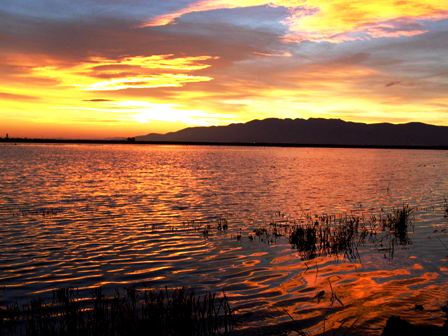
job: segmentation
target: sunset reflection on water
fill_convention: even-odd
[[[365,334],[378,334],[389,314],[397,314],[415,322],[444,323],[440,308],[448,299],[448,229],[448,220],[443,217],[443,202],[448,193],[448,157],[445,151],[338,149],[156,146],[45,145],[0,145],[0,219],[0,286],[4,288],[5,301],[24,300],[34,294],[47,295],[55,288],[67,286],[85,289],[100,285],[110,288],[131,285],[157,287],[189,286],[200,290],[225,291],[238,315],[246,318],[240,328],[250,328],[301,319],[306,330],[313,335],[336,328],[355,326]],[[271,244],[249,236],[254,229],[270,223],[279,214],[291,219],[308,214],[354,214],[367,216],[408,203],[415,210],[415,226],[409,233],[410,244],[396,244],[392,259],[379,245],[368,241],[359,248],[359,259],[322,255],[306,260],[281,236]],[[228,230],[216,230],[216,223],[222,217],[228,221]],[[417,312],[414,308],[416,303],[424,305],[424,312]]]

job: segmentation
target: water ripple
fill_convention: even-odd
[[[446,152],[399,150],[246,148],[157,146],[38,145],[0,145],[0,287],[4,287],[3,299],[8,302],[26,299],[33,295],[46,295],[59,286],[70,286],[86,290],[101,285],[111,288],[130,285],[159,287],[188,285],[200,291],[209,289],[225,291],[239,315],[245,317],[245,324],[238,328],[249,328],[301,319],[310,335],[316,334],[356,322],[365,335],[377,335],[389,314],[398,314],[417,322],[442,323],[443,317],[437,308],[447,300],[448,286],[448,220],[443,217],[444,198],[448,196],[448,157]],[[284,216],[285,222],[302,214],[334,214],[347,213],[365,215],[405,203],[416,208],[416,226],[411,234],[412,245],[397,247],[393,260],[373,245],[360,248],[360,259],[356,261],[326,256],[304,261],[284,237],[270,243],[249,236],[254,229],[271,221],[274,216]],[[424,304],[426,311],[418,314],[412,309],[416,302]],[[229,228],[218,230],[217,223],[224,218]]]

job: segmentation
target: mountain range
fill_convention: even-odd
[[[150,134],[136,137],[135,141],[179,142],[232,143],[288,144],[307,145],[378,146],[448,146],[448,126],[438,126],[415,122],[403,124],[395,124],[385,123],[369,124],[343,121],[339,119],[323,119],[319,118],[301,119],[282,119],[270,118],[262,120],[255,120],[244,123],[231,124],[226,126],[192,127],[165,134]]]

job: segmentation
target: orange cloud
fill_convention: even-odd
[[[157,17],[145,24],[145,26],[158,26],[170,24],[182,16],[190,13],[224,9],[244,8],[258,6],[268,6],[283,7],[289,10],[289,17],[282,22],[289,28],[289,32],[284,39],[288,41],[322,41],[337,42],[367,38],[410,36],[421,34],[427,31],[413,24],[420,20],[439,20],[448,18],[448,2],[437,0],[402,0],[398,1],[384,0],[369,1],[361,0],[274,0],[270,1],[262,0],[233,0],[229,1],[217,0],[201,0],[175,12]]]
[[[19,100],[38,100],[38,97],[33,96],[29,95],[17,94],[2,92],[0,92],[0,100],[10,100],[14,101]]]
[[[146,57],[128,57],[123,59],[111,60],[100,58],[92,58],[89,62],[85,62],[71,67],[63,66],[54,66],[34,67],[32,70],[32,75],[39,78],[58,79],[61,85],[69,87],[76,87],[86,91],[114,91],[139,88],[137,89],[164,87],[181,87],[185,84],[213,80],[213,78],[206,76],[198,76],[185,73],[205,69],[211,66],[202,62],[215,58],[208,56],[174,58],[170,55],[155,55]],[[107,73],[111,78],[107,80],[99,81],[97,77]],[[126,66],[125,71],[120,71],[119,68],[107,68],[111,66]]]
[[[309,0],[304,2],[305,6],[311,10],[311,14],[305,14],[299,9],[294,10],[291,15],[286,21],[290,31],[287,37],[291,40],[299,40],[328,41],[337,42],[341,40],[351,40],[368,37],[393,37],[417,35],[426,32],[414,23],[420,20],[437,20],[448,18],[448,4],[437,0],[404,0],[400,1],[380,0],[369,2],[361,0]]]
[[[190,108],[187,101],[169,104],[155,96],[150,96],[147,90],[144,99],[136,100],[132,93],[128,93],[129,89],[181,88],[190,83],[207,82],[214,79],[209,76],[196,75],[195,72],[209,68],[216,57],[207,56],[175,57],[171,54],[163,55],[124,57],[116,60],[94,57],[82,62],[73,64],[67,63],[62,60],[36,58],[35,62],[29,57],[3,57],[11,64],[20,64],[21,71],[9,74],[7,79],[0,81],[0,117],[4,122],[2,127],[7,127],[25,135],[46,136],[40,133],[43,124],[53,136],[70,136],[69,130],[82,129],[78,134],[101,125],[101,134],[120,135],[146,133],[148,128],[145,123],[151,122],[151,127],[155,132],[161,126],[163,131],[185,127],[189,125],[206,125],[219,122],[216,116],[205,111]]]

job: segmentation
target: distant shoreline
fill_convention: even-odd
[[[114,145],[118,144],[135,145],[173,145],[196,146],[209,146],[254,147],[274,147],[297,148],[344,148],[377,149],[400,149],[423,150],[448,150],[448,146],[421,146],[377,145],[364,145],[342,144],[314,144],[282,143],[273,143],[255,142],[251,143],[243,142],[212,142],[168,141],[141,141],[119,140],[98,140],[76,139],[46,139],[4,138],[0,138],[0,143],[13,143],[62,144],[95,144]]]

